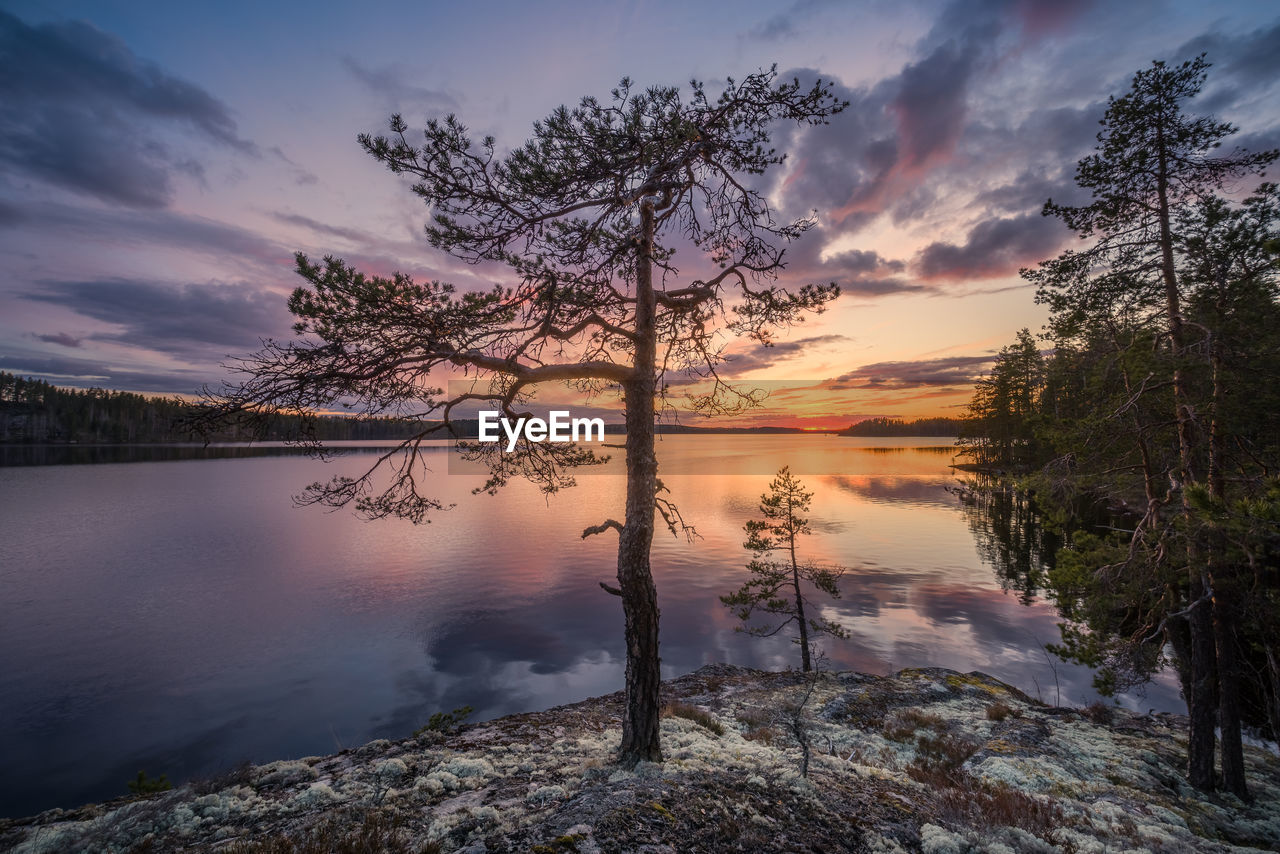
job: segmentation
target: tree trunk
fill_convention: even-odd
[[[1173,650],[1173,660],[1175,669],[1182,695],[1187,701],[1192,696],[1191,647],[1189,627],[1186,618],[1177,618],[1169,621],[1165,628],[1165,639]]]
[[[627,768],[640,761],[662,762],[660,742],[660,700],[659,613],[656,591],[650,568],[650,550],[653,534],[657,480],[657,464],[654,445],[655,360],[656,356],[655,301],[652,283],[654,216],[653,201],[647,198],[641,202],[641,238],[637,262],[634,376],[624,384],[627,435],[626,440],[627,491],[625,523],[619,537],[617,572],[624,608],[626,652],[625,703],[619,760]]]
[[[1184,519],[1190,524],[1192,513],[1188,488],[1194,481],[1194,422],[1186,376],[1181,364],[1184,354],[1184,334],[1176,272],[1168,197],[1168,152],[1162,125],[1157,125],[1158,174],[1157,183],[1162,277],[1165,291],[1168,331],[1173,368],[1174,411],[1179,445],[1178,485]],[[1213,790],[1216,711],[1215,656],[1211,609],[1206,602],[1193,606],[1188,620],[1191,638],[1191,692],[1187,697],[1189,712],[1188,771],[1190,785],[1205,791]],[[1195,542],[1195,534],[1188,523],[1187,543],[1189,600],[1195,604],[1206,592],[1201,556]]]
[[[804,603],[801,591],[795,547],[795,535],[793,530],[790,536],[790,555],[794,589],[797,619],[800,633],[800,644],[802,648],[802,670],[807,673],[812,670],[808,634],[808,630],[804,610]],[[788,507],[789,523],[795,518],[789,502]]]
[[[1262,643],[1264,653],[1267,660],[1267,668],[1264,674],[1264,697],[1273,740],[1280,739],[1280,657],[1271,643],[1266,640],[1264,635]]]
[[[1199,601],[1191,609],[1188,619],[1191,651],[1191,692],[1187,697],[1189,712],[1188,779],[1192,786],[1203,791],[1211,791],[1215,788],[1214,765],[1216,712],[1216,684],[1215,673],[1216,655],[1213,631],[1212,608],[1208,601]],[[1192,601],[1202,600],[1206,588],[1198,577],[1191,586]]]
[[[1210,577],[1214,586],[1214,627],[1216,643],[1222,778],[1223,787],[1244,800],[1249,797],[1244,768],[1240,698],[1241,670],[1237,648],[1236,627],[1239,623],[1235,588],[1236,568],[1224,559],[1226,551],[1225,537],[1216,522],[1210,522],[1207,530]],[[1210,495],[1217,507],[1225,504],[1224,443],[1221,411],[1224,395],[1221,346],[1218,336],[1214,336],[1211,346],[1212,381],[1212,418],[1210,431],[1208,477]],[[1218,281],[1219,293],[1223,291],[1223,282]],[[1219,303],[1219,318],[1223,314]]]
[[[1233,593],[1220,587],[1215,587],[1214,610],[1214,623],[1217,657],[1219,708],[1219,720],[1221,731],[1221,760],[1223,788],[1243,799],[1249,799],[1244,766],[1242,742],[1242,718],[1239,689],[1240,685],[1240,670],[1234,628],[1236,624]]]

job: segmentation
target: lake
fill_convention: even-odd
[[[614,581],[615,535],[580,538],[583,528],[622,514],[624,487],[618,463],[580,476],[576,487],[546,498],[528,483],[515,483],[495,496],[470,494],[483,478],[449,472],[444,446],[436,448],[435,495],[458,506],[419,527],[398,520],[362,521],[349,512],[294,507],[290,498],[312,481],[360,471],[375,459],[373,449],[349,449],[330,463],[259,447],[253,456],[159,452],[165,460],[0,467],[0,814],[13,816],[122,795],[139,770],[177,782],[254,761],[330,753],[378,738],[405,738],[436,712],[470,704],[476,721],[621,690],[624,659],[620,600],[601,591],[598,581]],[[949,439],[846,439],[832,435],[678,435],[659,438],[660,475],[701,537],[692,543],[659,531],[652,558],[661,609],[664,678],[717,661],[773,670],[799,665],[798,648],[784,636],[761,640],[734,631],[738,621],[717,599],[745,580],[744,529],[776,469],[789,464],[814,495],[802,556],[847,567],[839,599],[822,601],[822,614],[848,629],[848,640],[823,639],[829,667],[885,674],[910,665],[983,670],[1053,704],[1092,702],[1089,670],[1048,658],[1040,645],[1058,640],[1055,608],[1038,594],[1043,544],[1033,516],[1016,503],[957,496]],[[1120,701],[1131,708],[1185,711],[1170,679]],[[143,460],[146,454],[82,453],[85,458]]]

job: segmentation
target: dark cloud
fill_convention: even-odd
[[[903,277],[908,265],[901,260],[884,258],[874,251],[854,249],[836,253],[822,259],[822,232],[809,234],[787,251],[788,278],[819,282],[835,281],[845,295],[877,296],[929,290],[928,286]]]
[[[897,122],[899,138],[897,169],[911,173],[926,169],[936,158],[949,154],[963,129],[967,111],[967,91],[975,72],[987,53],[984,47],[991,36],[984,31],[981,37],[947,41],[924,59],[905,67],[901,73],[898,90],[886,106]]]
[[[1099,5],[1093,0],[1015,0],[1011,4],[1003,3],[998,5],[1011,5],[1012,13],[1019,23],[1024,39],[1033,43],[1049,35],[1067,28],[1080,18],[1084,13]]]
[[[74,337],[67,333],[44,334],[36,335],[37,340],[70,348],[81,348],[83,339]]]
[[[970,89],[976,77],[991,67],[996,39],[1006,21],[999,4],[953,4],[921,44],[919,58],[871,88],[851,89],[836,82],[832,92],[851,104],[820,133],[797,132],[788,148],[794,152],[795,165],[781,186],[782,198],[790,210],[802,210],[816,206],[847,231],[855,230],[906,192],[921,184],[928,171],[949,158],[965,126]],[[811,82],[820,76],[813,69],[794,69],[783,75]]]
[[[355,229],[332,226],[302,215],[280,212],[272,213],[273,218],[283,223],[304,227],[316,233],[366,245],[379,241],[368,233]]]
[[[180,214],[169,210],[149,211],[93,208],[44,203],[24,206],[20,218],[7,225],[12,229],[27,229],[42,236],[54,235],[116,246],[171,247],[219,258],[224,269],[239,267],[270,281],[293,283],[291,276],[295,251],[299,248],[322,255],[329,250],[323,243],[288,244],[265,238],[258,231],[199,216]],[[491,288],[492,277],[477,277],[477,269],[461,263],[443,269],[421,263],[422,242],[397,241],[359,230],[331,226],[305,216],[277,212],[269,215],[323,234],[351,240],[360,246],[345,253],[346,260],[366,273],[384,275],[399,271],[424,279],[446,279],[461,288]],[[0,228],[6,227],[1,217]]]
[[[413,106],[435,111],[456,110],[459,106],[458,100],[448,93],[410,84],[404,80],[408,73],[395,64],[374,69],[363,65],[352,57],[344,56],[341,61],[344,68],[372,93],[384,99],[397,109]]]
[[[1230,139],[1224,145],[1241,148],[1253,152],[1257,152],[1280,148],[1280,127],[1274,127],[1263,131],[1241,134]]]
[[[1236,40],[1235,44],[1225,45],[1220,54],[1223,69],[1228,73],[1244,81],[1270,87],[1280,78],[1280,21],[1264,29],[1259,29]]]
[[[882,296],[896,293],[915,292],[927,290],[926,286],[902,277],[908,266],[902,260],[881,258],[877,252],[855,249],[830,255],[825,261],[821,261],[818,270],[822,278],[834,280],[840,285],[843,293],[866,296]]]
[[[796,24],[806,20],[822,9],[834,5],[834,0],[795,0],[788,8],[768,18],[750,29],[746,35],[750,38],[766,41],[779,41],[794,37],[798,34]]]
[[[1170,57],[1170,61],[1180,62],[1203,53],[1212,65],[1204,93],[1195,105],[1196,110],[1211,113],[1221,111],[1246,102],[1271,88],[1280,78],[1280,22],[1244,34],[1232,35],[1211,31],[1200,35],[1179,46]]]
[[[1037,109],[1031,112],[1009,135],[1009,141],[1030,160],[1060,165],[1070,176],[1074,171],[1077,159],[1094,147],[1100,120],[1106,109],[1106,101],[1096,100],[1079,107],[1068,106]]]
[[[244,153],[256,153],[252,143],[239,137],[229,108],[200,87],[172,76],[159,67],[135,56],[120,40],[83,22],[62,22],[31,26],[0,10],[0,167],[112,203],[138,208],[162,208],[172,196],[174,172],[202,177],[203,167],[192,158],[175,153],[162,135],[174,129]]]
[[[882,362],[862,366],[831,381],[828,387],[832,389],[863,389],[886,390],[909,389],[938,386],[972,386],[994,360],[994,356],[967,356],[913,361]]]
[[[825,344],[843,343],[852,340],[847,336],[840,334],[827,334],[825,335],[813,336],[790,341],[778,342],[769,347],[761,349],[783,357],[789,357]]]
[[[267,266],[292,266],[292,250],[262,237],[253,231],[199,216],[178,214],[170,211],[104,210],[55,204],[30,204],[21,209],[21,217],[9,223],[9,227],[26,228],[44,235],[61,234],[116,245],[170,246],[229,259],[246,260]],[[0,227],[5,224],[0,216]]]
[[[987,162],[998,168],[1010,163],[1020,164],[1020,171],[1013,180],[978,192],[972,205],[974,209],[992,212],[1021,213],[1039,212],[1046,200],[1051,198],[1060,203],[1080,205],[1089,203],[1090,195],[1075,184],[1074,173],[1078,160],[1090,153],[1095,145],[1098,121],[1107,108],[1103,101],[1095,101],[1081,107],[1037,108],[1016,124],[998,125],[973,125],[967,130],[962,149],[963,156],[976,162]]]
[[[845,278],[837,280],[845,295],[876,296],[884,296],[901,293],[918,292],[931,290],[918,282],[909,281],[901,278]]]
[[[90,117],[79,110],[49,106],[44,109],[30,113],[25,121],[9,110],[0,111],[0,160],[4,165],[61,187],[90,195],[101,200],[134,208],[161,208],[167,205],[173,193],[171,176],[174,166],[169,150],[161,143],[140,138],[132,124],[115,116]]]
[[[832,83],[833,95],[851,104],[818,134],[785,128],[780,132],[781,148],[789,152],[789,167],[778,188],[783,210],[790,215],[802,215],[815,208],[822,212],[825,222],[829,218],[846,227],[859,225],[870,217],[857,217],[861,205],[872,217],[880,208],[874,203],[878,188],[884,185],[899,157],[897,136],[886,111],[893,83],[882,83],[871,89],[850,89],[837,81]],[[814,69],[793,69],[785,74],[809,84],[822,76]]]
[[[924,248],[914,261],[914,271],[924,279],[951,281],[992,278],[1012,275],[1022,268],[1054,255],[1069,237],[1067,230],[1059,221],[1036,214],[1027,214],[1023,216],[985,220],[971,229],[963,245],[936,241]]]
[[[1017,176],[1012,182],[991,188],[976,195],[973,207],[995,213],[1023,213],[1040,210],[1050,197],[1056,201],[1074,204],[1087,203],[1088,199],[1076,199],[1070,188],[1075,187],[1074,182],[1064,182],[1051,180],[1027,170]]]
[[[99,387],[161,393],[195,393],[210,380],[209,370],[195,369],[176,369],[165,372],[138,370],[92,359],[55,356],[11,347],[0,350],[0,369],[17,375],[44,378],[60,385],[80,388]]]
[[[940,193],[939,188],[936,184],[918,186],[903,193],[889,204],[888,211],[894,225],[900,227],[905,227],[927,215],[933,209],[939,198]]]
[[[883,259],[876,251],[855,249],[831,255],[823,265],[830,269],[835,269],[847,275],[897,273],[903,272],[906,266],[904,262],[897,260]]]
[[[886,212],[896,226],[904,227],[929,217],[941,198],[955,199],[996,185],[990,198],[976,200],[974,207],[1021,214],[1040,209],[1048,192],[1057,195],[1069,183],[1075,160],[1090,146],[1100,111],[1069,106],[1013,112],[986,94],[985,86],[1002,84],[1008,63],[1052,34],[1074,26],[1091,2],[1044,3],[1033,0],[986,0],[982,2],[953,2],[944,8],[902,69],[874,84],[854,89],[835,80],[832,91],[851,105],[820,132],[783,130],[780,147],[791,152],[788,169],[772,188],[784,211],[794,216],[816,207],[822,214],[820,232],[826,244],[856,234]],[[822,271],[853,293],[872,295],[935,289],[932,285],[903,275],[903,270],[860,271],[840,268],[840,257],[833,257]],[[1024,175],[1015,186],[999,187],[997,176],[1012,164],[1020,165]],[[785,73],[806,83],[819,79],[818,71],[800,68]],[[1024,241],[1033,227],[1017,229]]]
[[[122,279],[106,279],[95,281],[57,281],[40,283],[41,290],[23,295],[29,300],[62,306],[85,317],[123,327],[119,333],[94,334],[90,339],[127,343],[195,361],[258,350],[261,338],[288,334],[290,322],[282,295],[250,285],[193,285],[179,286]]]
[[[727,366],[733,375],[770,367],[776,363],[827,345],[843,344],[853,339],[841,334],[828,334],[775,343],[768,347],[756,345],[748,351],[727,356]]]

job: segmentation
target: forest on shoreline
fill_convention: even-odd
[[[1093,200],[1080,208],[1046,202],[1043,214],[1061,219],[1083,242],[1021,273],[1050,314],[1040,337],[1024,329],[998,355],[990,375],[978,382],[960,433],[960,444],[977,469],[996,474],[994,488],[1015,492],[1051,525],[1063,545],[1048,556],[1047,587],[1065,621],[1056,654],[1097,669],[1096,686],[1105,694],[1142,684],[1168,664],[1176,671],[1190,711],[1188,776],[1193,786],[1249,796],[1241,758],[1242,730],[1276,739],[1280,726],[1280,461],[1280,189],[1263,178],[1280,151],[1251,152],[1223,144],[1237,127],[1183,110],[1204,84],[1209,66],[1203,55],[1176,66],[1158,62],[1135,75],[1130,91],[1109,101],[1095,153],[1078,162],[1075,181]]]

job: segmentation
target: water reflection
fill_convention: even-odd
[[[983,561],[993,567],[1002,585],[1020,593],[1023,601],[1029,604],[1043,590],[1056,553],[1062,544],[1061,537],[1046,529],[1030,498],[1026,495],[999,483],[989,476],[966,475],[951,490],[958,498]]]
[[[620,603],[597,586],[613,574],[613,536],[580,538],[583,529],[619,512],[624,496],[621,477],[590,477],[550,500],[519,484],[495,497],[470,495],[479,478],[438,474],[437,495],[459,507],[425,527],[292,507],[291,496],[310,481],[355,471],[368,460],[348,455],[326,465],[293,455],[250,458],[0,469],[0,609],[0,756],[0,814],[13,815],[120,795],[139,768],[175,779],[216,772],[239,762],[316,754],[410,733],[436,711],[471,704],[480,718],[555,705],[621,689],[624,654]],[[738,621],[717,599],[744,580],[743,530],[775,470],[794,458],[798,440],[810,461],[829,453],[838,473],[801,475],[814,495],[806,557],[847,566],[840,599],[823,602],[822,615],[848,628],[851,639],[825,643],[831,666],[881,673],[924,664],[985,671],[1053,702],[1054,674],[1038,644],[1057,639],[1055,611],[1037,593],[1039,563],[1051,548],[1024,507],[951,494],[950,453],[900,447],[886,454],[837,437],[667,437],[658,448],[665,482],[703,539],[657,538],[653,556],[661,609],[663,673],[669,678],[717,660],[772,670],[798,665],[797,649],[784,637],[757,639],[735,632]],[[1056,663],[1062,702],[1092,700],[1088,670]],[[693,459],[712,472],[719,459],[750,459],[758,474],[719,476],[680,468]],[[1181,710],[1175,691],[1163,683],[1129,706]]]

